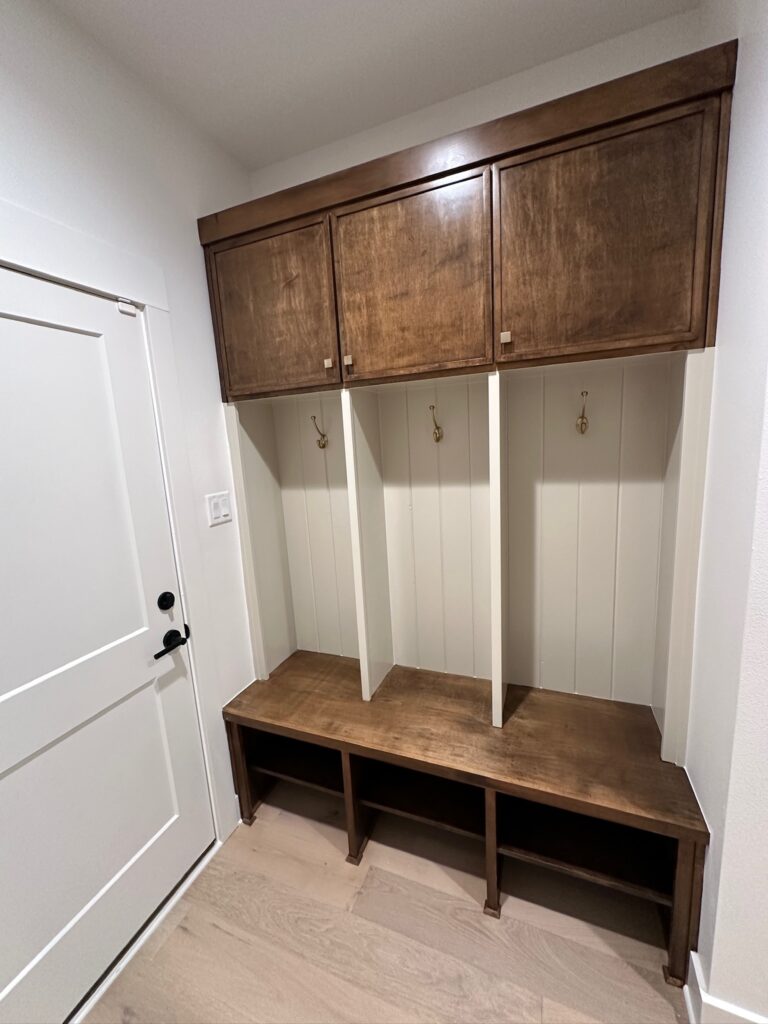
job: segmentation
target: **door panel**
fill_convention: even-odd
[[[56,1020],[65,1017],[214,838],[194,696],[183,649],[155,662],[168,628],[185,628],[179,601],[169,613],[157,609],[157,595],[167,589],[179,595],[149,377],[148,353],[140,317],[121,315],[115,303],[3,269],[0,273],[0,536],[0,645],[4,658],[0,698],[0,814],[5,838],[0,847],[0,1021]]]
[[[566,354],[677,343],[704,345],[708,257],[711,227],[718,100],[710,100],[504,161],[495,167],[494,237],[495,253],[496,360],[546,358]]]
[[[218,309],[218,330],[226,393],[232,397],[338,383],[340,378],[328,220],[324,218],[258,233],[247,241],[215,252],[212,256]]]
[[[354,380],[393,376],[480,365],[491,361],[490,170],[478,169],[342,209],[332,216],[341,343],[345,379]]]

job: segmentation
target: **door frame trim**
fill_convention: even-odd
[[[2,241],[0,265],[106,297],[127,299],[142,306],[152,306],[165,310],[169,309],[165,277],[161,268],[149,260],[123,250],[103,240],[54,221],[34,212],[0,199],[0,237]]]

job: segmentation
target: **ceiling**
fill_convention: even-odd
[[[697,7],[699,0],[56,0],[57,6],[156,93],[181,111],[247,167],[254,169],[325,144],[673,14]]]

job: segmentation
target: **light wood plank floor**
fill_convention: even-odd
[[[602,1022],[636,1024],[686,1020],[680,992],[663,983],[660,966],[666,958],[656,909],[639,901],[528,866],[506,863],[501,921],[482,915],[484,888],[481,847],[471,841],[387,816],[380,817],[359,868],[347,864],[340,802],[284,784],[276,787],[251,829],[241,825],[87,1017],[88,1024],[217,1024],[221,1022],[383,1022],[548,1022]]]

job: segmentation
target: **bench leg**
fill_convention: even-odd
[[[496,791],[489,789],[485,789],[485,844],[486,866],[487,894],[484,906],[484,914],[498,918],[500,917],[500,858],[497,851],[497,808]]]
[[[346,859],[348,863],[359,865],[363,852],[368,840],[365,811],[357,799],[356,770],[349,753],[341,751],[342,763],[345,810],[348,838],[348,855]]]
[[[683,987],[686,983],[690,946],[695,866],[697,857],[696,843],[680,839],[678,843],[668,954],[668,963],[664,970],[666,982],[677,987]]]
[[[243,727],[226,720],[226,727],[234,782],[239,802],[241,818],[245,824],[251,825],[256,817],[255,810],[266,792],[255,794],[251,776],[248,770],[245,754],[243,739]]]
[[[696,844],[692,890],[692,902],[689,941],[689,950],[697,951],[701,915],[702,895],[706,846],[702,844]]]

